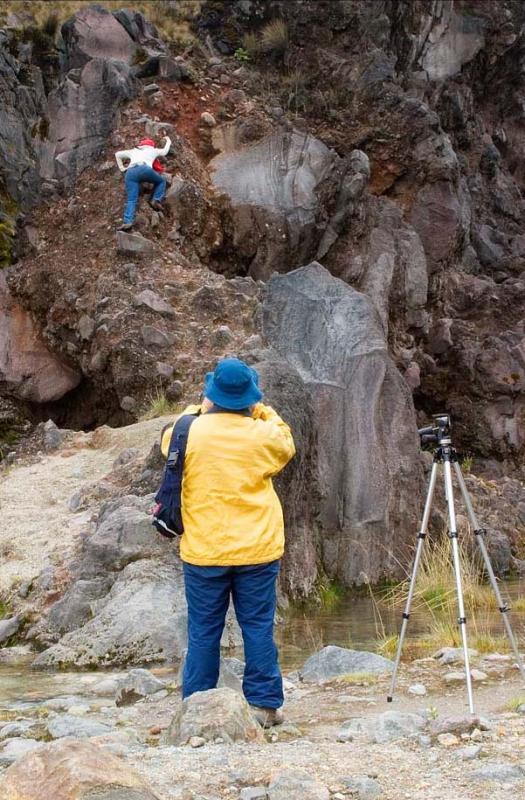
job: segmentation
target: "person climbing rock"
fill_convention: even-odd
[[[189,429],[184,459],[182,492],[182,516],[184,532],[181,539],[180,553],[183,564],[188,613],[188,649],[183,672],[183,697],[217,687],[220,663],[220,643],[231,596],[243,637],[246,665],[243,680],[243,692],[260,724],[266,727],[282,722],[283,688],[273,630],[276,607],[276,583],[284,547],[284,525],[281,505],[272,483],[272,477],[278,474],[296,453],[290,426],[269,406],[263,404],[256,371],[237,358],[227,358],[219,362],[214,372],[206,375],[202,406],[189,406],[182,414],[196,415]],[[162,435],[161,449],[167,457],[174,427],[169,426]]]
[[[158,169],[158,157],[167,155],[171,146],[171,140],[166,135],[164,148],[156,148],[154,140],[147,138],[141,140],[136,148],[116,152],[115,157],[120,171],[125,173],[125,184],[127,196],[123,217],[123,223],[117,230],[130,231],[133,225],[141,184],[146,182],[154,185],[153,195],[149,202],[150,206],[156,210],[162,210],[162,201],[165,195],[166,187],[166,177]],[[123,161],[129,161],[126,166]]]

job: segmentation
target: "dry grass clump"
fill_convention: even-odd
[[[458,615],[456,588],[450,543],[448,536],[444,535],[424,548],[417,577],[411,612],[422,611],[428,618],[428,634],[416,640],[410,638],[410,622],[408,628],[403,655],[413,657],[427,656],[443,646],[461,647],[462,643],[461,631],[457,621]],[[467,634],[469,646],[481,653],[509,651],[510,644],[504,632],[494,634],[494,627],[498,622],[499,615],[497,601],[491,586],[485,579],[482,563],[477,553],[473,553],[461,542],[459,546],[465,610],[467,621]],[[409,577],[377,598],[371,591],[376,617],[377,640],[376,647],[381,654],[390,657],[395,655],[398,643],[398,634],[388,635],[382,622],[380,608],[385,605],[396,608],[404,608],[409,586]],[[510,605],[516,612],[525,609],[525,597],[518,597]]]
[[[509,711],[517,712],[521,706],[525,706],[525,695],[521,694],[513,698],[508,702],[507,707]]]
[[[255,32],[249,32],[244,35],[242,41],[242,46],[243,50],[247,53],[249,58],[253,60],[262,52],[261,42],[259,38]]]
[[[145,400],[139,415],[139,421],[146,421],[164,416],[180,414],[184,407],[184,403],[170,401],[162,390],[158,389]]]
[[[282,56],[286,52],[288,45],[288,28],[284,20],[276,18],[262,28],[260,38],[261,48],[263,52]]]
[[[289,41],[288,34],[288,28],[285,21],[279,18],[277,18],[264,25],[259,32],[250,31],[243,35],[242,46],[237,52],[247,53],[247,60],[254,60],[263,55],[268,56],[275,60],[283,58],[288,48]]]
[[[349,685],[369,686],[375,683],[380,679],[377,673],[363,672],[348,673],[337,678],[336,680]]]
[[[436,542],[425,544],[417,577],[413,601],[413,609],[421,608],[438,611],[456,610],[456,588],[449,536],[443,535]],[[491,586],[486,582],[481,559],[477,552],[472,553],[460,539],[459,546],[462,584],[466,611],[470,614],[477,609],[497,610],[497,602]],[[388,604],[399,607],[404,604],[408,592],[409,578],[387,591],[381,599],[381,603]],[[517,598],[514,608],[523,608],[525,598]]]

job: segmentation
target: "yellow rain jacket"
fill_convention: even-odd
[[[209,412],[201,414],[190,426],[185,458],[182,489],[182,516],[184,527],[180,550],[182,561],[202,566],[228,566],[266,563],[280,558],[284,550],[284,525],[281,505],[272,484],[272,477],[281,471],[296,452],[290,428],[271,407],[258,403],[251,417],[229,412]],[[161,447],[163,454],[167,456],[172,430],[171,426],[163,432]],[[195,413],[200,406],[189,406],[182,414]]]

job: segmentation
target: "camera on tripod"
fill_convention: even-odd
[[[420,437],[421,444],[434,443],[441,444],[444,439],[450,439],[451,425],[450,415],[446,414],[433,414],[434,425],[425,427],[418,429],[418,433]]]
[[[430,518],[438,468],[442,466],[449,525],[448,534],[450,541],[458,605],[458,623],[461,634],[469,710],[473,713],[474,707],[466,627],[466,618],[461,575],[461,567],[452,478],[454,472],[462,496],[472,532],[479,548],[486,572],[494,592],[498,609],[501,613],[506,631],[521,676],[525,681],[525,669],[508,616],[510,608],[503,600],[484,540],[485,529],[478,523],[461,469],[457,454],[451,439],[451,420],[449,414],[433,414],[433,425],[418,429],[421,444],[431,443],[435,445],[433,462],[420,530],[417,535],[417,545],[405,608],[402,617],[402,622],[387,702],[392,702],[404,639],[406,633],[420,560]]]

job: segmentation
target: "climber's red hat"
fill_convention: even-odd
[[[139,146],[146,145],[154,147],[155,145],[155,141],[149,138],[144,138],[146,139],[143,139],[139,142]]]

